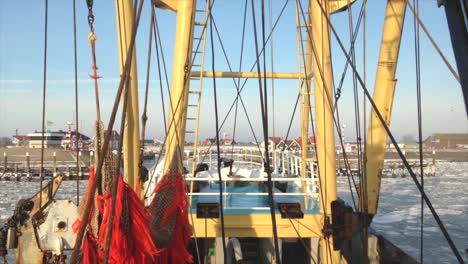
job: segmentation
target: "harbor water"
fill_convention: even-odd
[[[414,257],[419,261],[420,249],[420,212],[421,197],[412,179],[407,177],[405,178],[383,178],[382,183],[382,190],[380,198],[379,211],[373,220],[372,227],[376,232],[383,235],[392,242]],[[468,255],[465,251],[468,247],[468,162],[439,162],[436,167],[436,176],[425,178],[425,189],[435,208],[441,218],[464,259],[468,263]],[[441,233],[427,206],[425,206],[424,215],[424,263],[457,263],[447,243]],[[39,182],[24,182],[2,181],[0,185],[0,222],[4,222],[12,214],[15,204],[19,199],[29,197],[39,190]],[[57,199],[71,199],[76,203],[76,181],[64,181],[57,194]],[[352,204],[348,183],[346,177],[338,177],[338,192],[340,197]],[[80,195],[83,195],[87,185],[87,181],[80,181]],[[10,250],[9,261],[14,260],[13,252]]]

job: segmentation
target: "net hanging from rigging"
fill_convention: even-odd
[[[112,227],[110,225],[110,216],[111,195],[109,190],[102,195],[98,195],[93,205],[97,207],[98,211],[92,210],[88,216],[89,219],[93,218],[96,212],[103,218],[97,237],[92,227],[89,225],[84,239],[82,250],[82,263],[102,263],[104,258],[107,235],[108,229],[111,228],[113,237],[111,244],[109,258],[109,263],[155,263],[155,257],[159,252],[153,242],[150,231],[149,224],[149,213],[140,200],[138,196],[128,184],[124,182],[120,174],[117,179],[118,186],[115,212]],[[73,225],[74,232],[78,231],[82,223],[82,219],[77,219]],[[90,183],[96,181],[94,168],[90,169]],[[91,184],[88,187],[88,192],[90,189]]]

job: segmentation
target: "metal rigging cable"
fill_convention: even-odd
[[[330,19],[326,17],[329,26],[334,36],[337,41],[342,52],[345,56],[353,70],[356,74],[358,80],[365,94],[372,106],[372,108],[375,112],[387,134],[392,143],[414,182],[424,199],[432,214],[443,234],[455,256],[460,263],[464,263],[462,258],[448,232],[439,216],[435,210],[429,198],[422,187],[410,165],[399,146],[398,146],[397,142],[386,123],[372,98],[356,68],[356,66],[352,63],[350,58],[347,54],[344,46],[334,27],[331,23]],[[323,14],[326,14],[326,10],[320,3],[318,0],[317,1]],[[407,2],[409,7],[411,5]]]
[[[218,114],[217,93],[216,78],[213,78],[214,101],[215,115],[216,139],[217,152],[217,156],[218,160],[217,165],[219,184],[219,206],[221,226],[222,243],[223,255],[224,263],[227,263],[227,257],[225,235],[225,230],[223,199],[224,201],[223,193],[223,184],[221,172],[220,142],[219,141],[219,123]],[[210,25],[210,33],[211,53],[211,57],[212,71],[214,76],[215,70],[215,54],[214,50],[213,27],[213,23],[212,6],[211,4],[209,13]]]
[[[236,97],[232,103],[220,126],[220,130],[222,128],[231,112],[235,105],[236,101],[244,89],[248,79],[245,79],[243,83],[238,92]],[[286,1],[281,10],[273,26],[272,33],[276,27],[286,8],[289,1],[290,0],[286,0]],[[257,56],[255,61],[251,67],[250,70],[251,71],[254,69],[260,57],[259,57],[265,50],[265,48],[261,48],[263,49],[259,52],[259,56]],[[271,36],[271,33],[267,38],[266,42],[268,43],[269,40]],[[209,147],[209,149],[212,147],[213,143],[211,143]],[[214,25],[216,30],[216,24],[214,21]],[[207,156],[205,155],[203,159]]]
[[[139,18],[135,24],[133,25],[132,34],[130,41],[125,63],[114,102],[105,137],[103,144],[101,148],[99,157],[96,168],[95,180],[92,185],[90,189],[89,198],[86,202],[85,207],[83,214],[84,216],[88,216],[90,212],[91,207],[94,201],[94,197],[97,187],[98,179],[100,179],[102,175],[102,169],[104,161],[104,157],[107,152],[112,131],[123,90],[125,84],[128,78],[129,73],[130,69],[131,59],[133,55],[132,51],[135,44],[135,39]],[[78,255],[80,250],[84,234],[89,220],[88,217],[84,217],[82,221],[83,221],[78,232],[76,241],[70,261],[71,264],[76,264],[78,259]],[[139,12],[140,14],[142,5],[140,3]]]
[[[419,154],[421,186],[424,191],[424,181],[423,158],[422,120],[421,101],[421,80],[420,57],[420,36],[419,31],[420,27],[418,23],[416,18],[419,14],[419,0],[414,0],[415,14],[413,22],[414,30],[415,59],[416,86],[417,100],[417,109],[418,131],[418,136]],[[421,195],[421,199],[420,234],[420,262],[423,263],[424,241],[423,235],[424,233],[424,200]]]
[[[78,106],[78,89],[77,56],[77,31],[76,24],[76,0],[73,0],[73,22],[74,44],[74,75],[75,97],[75,118],[76,122],[75,127],[75,136],[78,141],[79,129],[79,124],[78,119],[79,121]],[[80,154],[79,146],[80,145],[76,144],[76,167],[78,176],[76,180],[76,199],[77,205],[79,205],[80,187],[80,177],[79,173],[81,169],[80,166],[80,157],[79,152]]]
[[[163,60],[163,64],[166,81],[167,87],[168,90],[169,88],[169,84],[167,72],[165,64],[164,56],[161,44],[161,42],[159,34],[159,28],[157,24],[157,17],[156,15],[154,6],[152,4],[152,17],[154,17],[154,22],[151,30],[154,32],[156,56],[158,65],[158,76],[159,80],[161,97],[163,121],[165,130],[164,130],[167,137],[167,125],[165,107],[164,95],[162,81],[162,75],[161,71],[160,58],[159,49],[161,49],[161,56]]]
[[[114,179],[112,180],[111,191],[111,206],[110,211],[109,222],[106,239],[105,251],[104,260],[104,264],[109,263],[110,246],[112,238],[113,232],[112,233],[115,213],[117,193],[118,187],[118,177],[124,177],[120,175],[120,168],[122,156],[122,152],[126,122],[126,118],[128,101],[129,95],[130,85],[129,78],[125,83],[123,103],[122,109],[120,134],[121,136],[118,144],[118,148],[116,169],[117,175],[114,175]],[[141,0],[138,7],[138,12],[134,20],[135,25],[133,29],[132,33],[135,33],[132,37],[133,43],[136,36],[136,32],[140,19],[144,0]],[[134,49],[134,45],[130,44],[127,52],[133,53]],[[132,61],[133,57],[132,55],[130,58],[128,57],[125,59]],[[130,67],[126,69],[128,74],[130,71],[131,65],[130,63]]]
[[[45,0],[45,8],[44,39],[44,43],[43,78],[43,87],[42,110],[42,127],[41,148],[41,152],[40,175],[40,183],[39,208],[43,207],[42,206],[42,192],[44,176],[44,152],[45,122],[46,101],[47,81],[47,48],[48,34],[47,36],[48,30],[48,0]],[[6,163],[5,166],[6,168]]]
[[[248,2],[248,0],[245,0],[243,18],[242,34],[240,50],[239,68],[238,72],[242,71],[243,54],[244,48],[244,41],[246,25],[246,17]],[[233,142],[231,150],[231,159],[234,159],[234,145],[236,132],[238,112],[238,100],[236,100],[235,109],[235,115],[233,131],[233,136],[232,138]],[[237,82],[236,88],[237,92],[239,90],[240,82],[241,77],[239,75]],[[216,27],[217,34],[220,41],[222,43],[217,29]],[[226,58],[227,60],[227,56],[225,56]]]
[[[272,223],[273,234],[275,255],[276,257],[276,263],[281,263],[281,257],[279,251],[278,238],[276,222],[276,217],[274,203],[273,190],[273,186],[271,178],[271,173],[269,159],[268,129],[268,117],[267,112],[266,83],[266,74],[265,55],[264,57],[264,91],[262,91],[262,86],[261,69],[260,64],[261,63],[257,62],[257,69],[259,85],[259,89],[260,101],[262,116],[263,131],[265,146],[265,158],[264,162],[267,175],[269,205]],[[256,24],[256,20],[254,0],[252,0],[251,3],[252,9],[253,25],[255,48],[257,58],[259,58],[259,49]],[[265,49],[266,42],[265,35],[265,21],[264,0],[262,0],[261,4],[262,16],[262,39],[263,49]]]

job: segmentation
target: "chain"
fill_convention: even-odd
[[[88,12],[88,23],[90,27],[91,32],[94,32],[94,17],[92,7],[93,9],[93,0],[87,0]]]

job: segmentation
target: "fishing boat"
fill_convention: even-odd
[[[359,22],[365,12],[366,0],[310,0],[284,1],[277,17],[268,14],[264,1],[245,1],[234,11],[243,15],[242,47],[254,54],[255,61],[250,71],[234,70],[229,62],[221,64],[229,70],[219,71],[217,56],[227,56],[224,46],[215,47],[214,42],[219,33],[214,19],[220,0],[153,0],[150,4],[143,1],[117,0],[116,7],[120,70],[120,81],[107,127],[103,123],[99,101],[97,41],[94,25],[93,1],[88,0],[89,41],[92,54],[92,77],[95,85],[96,114],[94,144],[94,162],[85,196],[77,202],[54,198],[64,177],[59,174],[47,183],[40,182],[40,191],[32,197],[19,201],[13,214],[1,232],[0,246],[4,255],[7,249],[16,249],[16,263],[200,263],[418,263],[415,259],[368,227],[377,212],[386,143],[391,141],[459,262],[463,260],[431,203],[415,173],[403,154],[389,128],[396,80],[396,70],[406,10],[410,9],[415,18],[416,27],[425,29],[416,9],[408,0],[387,0],[385,10],[379,10],[385,16],[373,97],[369,91],[356,63],[355,42],[360,23],[350,22],[350,47],[345,47],[331,21],[333,15],[359,8]],[[334,83],[330,40],[336,38],[341,56],[350,70],[355,88],[361,92],[370,112],[368,128],[360,122],[357,126],[368,132],[360,139],[358,170],[352,170],[345,156],[346,174],[353,179],[357,201],[353,207],[337,197],[336,176],[336,144],[344,148],[337,112],[337,104],[341,91]],[[149,77],[152,45],[156,46],[158,64],[163,61],[157,14],[175,12],[172,70],[169,103],[163,112],[167,117],[166,136],[153,168],[147,170],[143,166],[146,131]],[[231,100],[236,109],[247,106],[241,95],[243,87],[240,80],[255,79],[260,100],[247,104],[262,114],[256,120],[261,126],[261,142],[247,146],[221,140],[222,119],[219,115],[217,89],[225,78],[232,79],[236,88]],[[284,145],[289,136],[289,128],[283,143],[275,139],[270,130],[272,121],[270,93],[273,80],[288,80],[298,86],[296,103],[284,108],[299,111],[300,152],[288,151]],[[447,15],[458,72],[446,61],[468,96],[467,69],[467,1],[439,1]],[[279,72],[266,62],[269,42],[280,18],[288,5],[294,5],[290,31],[295,33],[295,39],[297,66],[293,71]],[[149,13],[150,21],[146,94],[142,114],[139,110],[135,45],[142,9]],[[119,145],[113,153],[109,146],[120,105],[122,110]],[[202,114],[201,102],[207,86],[212,90],[214,108],[208,117]],[[203,146],[200,137],[200,124],[210,124],[215,132],[215,138]],[[253,40],[244,47],[247,16],[251,21]],[[161,85],[165,80],[160,73]]]

